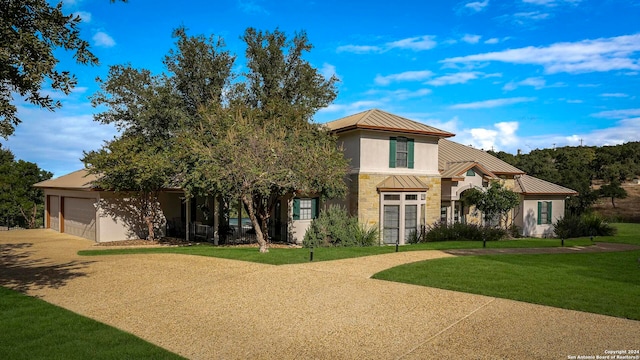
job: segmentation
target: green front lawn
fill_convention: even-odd
[[[204,256],[214,257],[277,265],[302,263],[310,261],[310,249],[304,248],[272,248],[265,254],[259,253],[257,248],[216,247],[208,244],[197,244],[199,245],[176,247],[142,248],[91,250],[80,251],[79,255],[93,256],[98,255],[144,254],[169,253]],[[314,261],[327,261],[390,253],[395,251],[395,246],[374,246],[370,247],[348,247],[314,248]],[[442,250],[453,249],[465,249],[482,248],[482,242],[476,241],[444,241],[400,246],[398,251]],[[518,240],[492,241],[487,242],[487,248],[525,248],[548,247],[559,247],[562,243],[557,239],[520,239]],[[565,246],[583,246],[592,244],[589,239],[565,240]]]
[[[184,359],[179,356],[134,336],[130,334],[42,301],[5,288],[0,287],[0,359]]]
[[[640,250],[611,253],[544,254],[534,255],[485,255],[438,259],[403,265],[380,272],[373,278],[478,294],[595,313],[640,320]],[[640,245],[640,224],[614,224],[618,229],[618,236],[597,238],[596,241],[627,243]]]

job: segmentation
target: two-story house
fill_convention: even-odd
[[[382,244],[406,243],[408,238],[422,226],[440,221],[451,222],[491,223],[494,219],[486,219],[472,206],[466,206],[461,199],[465,191],[474,188],[485,192],[493,181],[500,181],[507,188],[520,194],[521,204],[509,214],[511,222],[519,227],[523,236],[553,236],[553,223],[564,216],[564,204],[566,197],[577,194],[573,190],[527,175],[521,170],[481,150],[449,140],[454,134],[380,110],[373,109],[327,123],[327,127],[338,136],[338,143],[344,148],[345,156],[351,160],[351,168],[347,179],[348,193],[346,199],[340,203],[346,207],[352,215],[357,215],[361,223],[379,227]],[[293,208],[293,238],[299,243],[312,217],[301,224],[295,202]]]
[[[535,178],[485,152],[449,140],[454,134],[380,110],[372,109],[325,124],[337,137],[351,165],[347,179],[348,194],[345,199],[335,199],[321,205],[319,198],[311,194],[284,197],[276,204],[269,233],[272,238],[301,243],[310,224],[329,203],[341,204],[362,223],[379,227],[381,244],[406,244],[408,238],[423,227],[440,221],[453,222],[484,222],[482,214],[465,205],[462,199],[465,191],[474,188],[485,191],[492,181],[501,181],[508,188],[520,194],[521,204],[509,215],[525,236],[549,236],[553,234],[553,223],[564,216],[564,204],[566,197],[577,193],[572,190]],[[95,177],[87,174],[85,169],[61,177],[35,184],[45,192],[45,223],[48,228],[101,242],[135,238],[141,234],[139,218],[131,201],[115,193],[95,188],[91,182]],[[158,199],[166,229],[159,229],[161,234],[171,231],[187,238],[196,238],[217,242],[220,237],[217,231],[224,227],[232,236],[246,240],[251,230],[242,217],[241,207],[236,210],[236,217],[229,218],[228,213],[214,196],[186,200],[183,190],[176,188],[163,190]]]

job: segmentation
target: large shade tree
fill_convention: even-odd
[[[45,91],[49,88],[67,94],[76,86],[77,80],[69,71],[59,69],[55,51],[62,49],[73,52],[74,59],[81,64],[98,65],[98,58],[89,50],[89,43],[80,37],[81,17],[71,14],[65,14],[62,9],[62,1],[53,7],[48,0],[1,0],[0,5],[0,136],[7,137],[13,133],[15,128],[21,121],[17,114],[17,108],[13,97],[17,94],[27,102],[49,110],[54,110],[62,105]]]
[[[158,225],[158,192],[165,188],[178,185],[178,175],[183,167],[178,162],[180,151],[176,144],[176,136],[183,127],[191,129],[198,116],[196,109],[206,103],[219,101],[224,86],[228,81],[233,59],[228,53],[220,50],[221,43],[212,38],[207,39],[201,36],[189,37],[183,27],[173,32],[176,39],[176,49],[171,51],[165,61],[172,75],[166,74],[155,75],[145,69],[136,69],[128,65],[117,65],[110,68],[108,76],[105,80],[99,79],[102,88],[90,98],[94,106],[106,106],[106,110],[95,115],[95,120],[108,124],[115,124],[122,133],[120,137],[106,143],[102,149],[86,153],[83,160],[88,171],[100,177],[94,184],[102,188],[121,192],[136,200],[131,208],[139,207],[139,217],[147,226],[148,238],[153,239]]]
[[[246,54],[248,72],[239,77],[245,81],[236,82],[230,90],[227,102],[209,107],[198,131],[186,131],[182,137],[193,167],[184,174],[186,191],[203,191],[207,193],[220,193],[240,198],[252,222],[261,252],[268,252],[267,223],[277,200],[284,194],[311,193],[331,197],[339,196],[345,192],[344,178],[348,164],[327,130],[311,122],[312,116],[321,108],[330,104],[336,96],[335,77],[326,79],[303,57],[312,47],[304,33],[297,34],[290,40],[282,31],[263,32],[248,28],[243,38],[247,45]]]

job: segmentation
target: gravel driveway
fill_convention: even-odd
[[[369,279],[373,273],[401,263],[454,255],[436,251],[410,252],[336,261],[277,266],[213,258],[168,254],[81,257],[76,255],[78,250],[91,248],[93,242],[47,230],[0,232],[0,285],[13,288],[134,334],[171,351],[193,359],[408,359],[452,358],[566,359],[570,356],[606,355],[606,351],[640,349],[640,322],[489,297]]]

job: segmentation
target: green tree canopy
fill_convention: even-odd
[[[305,34],[299,34],[289,41],[281,31],[263,32],[248,28],[244,36],[247,47],[246,53],[248,73],[243,74],[244,82],[236,83],[230,97],[229,105],[215,104],[209,107],[198,131],[184,132],[182,139],[191,159],[185,162],[194,165],[184,173],[186,191],[202,191],[206,193],[220,193],[241,199],[253,225],[262,252],[268,251],[267,222],[277,200],[284,194],[315,194],[332,197],[344,195],[345,189],[344,179],[348,164],[333,137],[326,129],[310,122],[312,115],[320,108],[329,104],[336,96],[335,87],[336,77],[326,79],[302,57],[311,47]]]
[[[89,43],[80,37],[79,25],[81,21],[80,17],[63,13],[61,1],[54,7],[45,0],[2,0],[0,4],[0,136],[7,137],[13,133],[15,128],[21,121],[17,115],[17,108],[14,103],[14,93],[24,98],[27,102],[49,110],[53,110],[60,107],[61,103],[42,91],[44,86],[68,94],[77,85],[77,80],[69,71],[57,69],[58,61],[53,52],[59,49],[73,52],[73,56],[78,63],[94,65],[98,64],[98,59],[89,49]]]
[[[506,226],[506,221],[508,216],[508,212],[520,204],[520,199],[518,194],[506,188],[499,181],[494,181],[485,192],[477,190],[473,191],[468,190],[469,194],[465,197],[465,201],[469,204],[475,205],[477,209],[483,212],[486,219],[493,219],[497,216],[500,220],[500,224]]]
[[[16,161],[14,155],[8,150],[0,148],[0,222],[8,226],[18,226],[32,228],[43,225],[44,198],[42,190],[33,187],[32,184],[52,178],[52,173],[41,169],[34,163],[28,162],[21,160]]]

